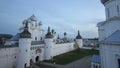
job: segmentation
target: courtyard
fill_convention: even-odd
[[[83,57],[94,55],[94,54],[99,55],[99,51],[97,50],[85,50],[81,49],[83,50],[78,49],[73,51],[72,51],[64,54],[53,57],[53,59],[46,61],[45,62],[56,64],[65,65],[73,62],[80,59],[85,58]]]

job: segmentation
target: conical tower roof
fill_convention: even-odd
[[[26,21],[24,29],[22,33],[20,33],[20,38],[31,38],[31,34],[28,30],[28,23]]]
[[[80,34],[79,29],[78,31],[78,36],[77,34],[76,39],[82,39],[81,35]]]
[[[53,36],[50,31],[50,27],[48,27],[48,31],[46,35],[46,38],[53,38]]]

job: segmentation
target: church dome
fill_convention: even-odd
[[[42,25],[42,22],[40,20],[39,25]]]
[[[31,21],[37,21],[37,19],[35,15],[33,14],[30,18]]]
[[[26,22],[26,20],[24,20],[23,23],[24,25]]]
[[[101,1],[103,4],[107,2],[108,1],[110,0],[101,0]]]
[[[80,34],[78,30],[78,36],[77,34],[76,39],[82,39],[81,35]]]
[[[27,23],[25,23],[25,27],[23,32],[21,33],[20,34],[20,38],[31,38],[31,34],[28,30],[28,26]]]

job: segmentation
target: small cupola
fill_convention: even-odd
[[[81,35],[80,34],[79,29],[78,31],[78,36],[77,34],[76,39],[82,39]]]
[[[60,39],[59,34],[57,38],[58,39]]]
[[[38,25],[41,26],[42,26],[42,21],[40,21]]]
[[[64,32],[64,36],[68,35],[66,34],[68,33]]]
[[[53,36],[50,31],[50,27],[48,27],[48,31],[46,35],[46,38],[53,38]]]
[[[30,18],[31,21],[37,21],[37,19],[35,15],[33,14]]]
[[[20,33],[20,38],[31,38],[31,34],[28,30],[28,23],[26,21],[25,26],[23,32]]]

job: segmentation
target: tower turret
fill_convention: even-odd
[[[64,31],[64,36],[63,41],[66,42],[68,41],[67,37],[67,33],[65,32]]]
[[[52,47],[54,43],[53,42],[53,36],[50,31],[50,27],[48,27],[48,31],[45,38],[45,59],[47,60],[52,59],[53,55],[52,57]]]
[[[80,49],[83,45],[83,43],[82,38],[78,29],[78,35],[76,37],[76,42]]]
[[[19,52],[18,61],[17,68],[25,68],[30,66],[30,53],[31,39],[31,34],[28,30],[28,24],[26,21],[24,29],[22,33],[20,33],[19,46]]]
[[[57,43],[60,43],[60,39],[59,34],[57,38]]]

